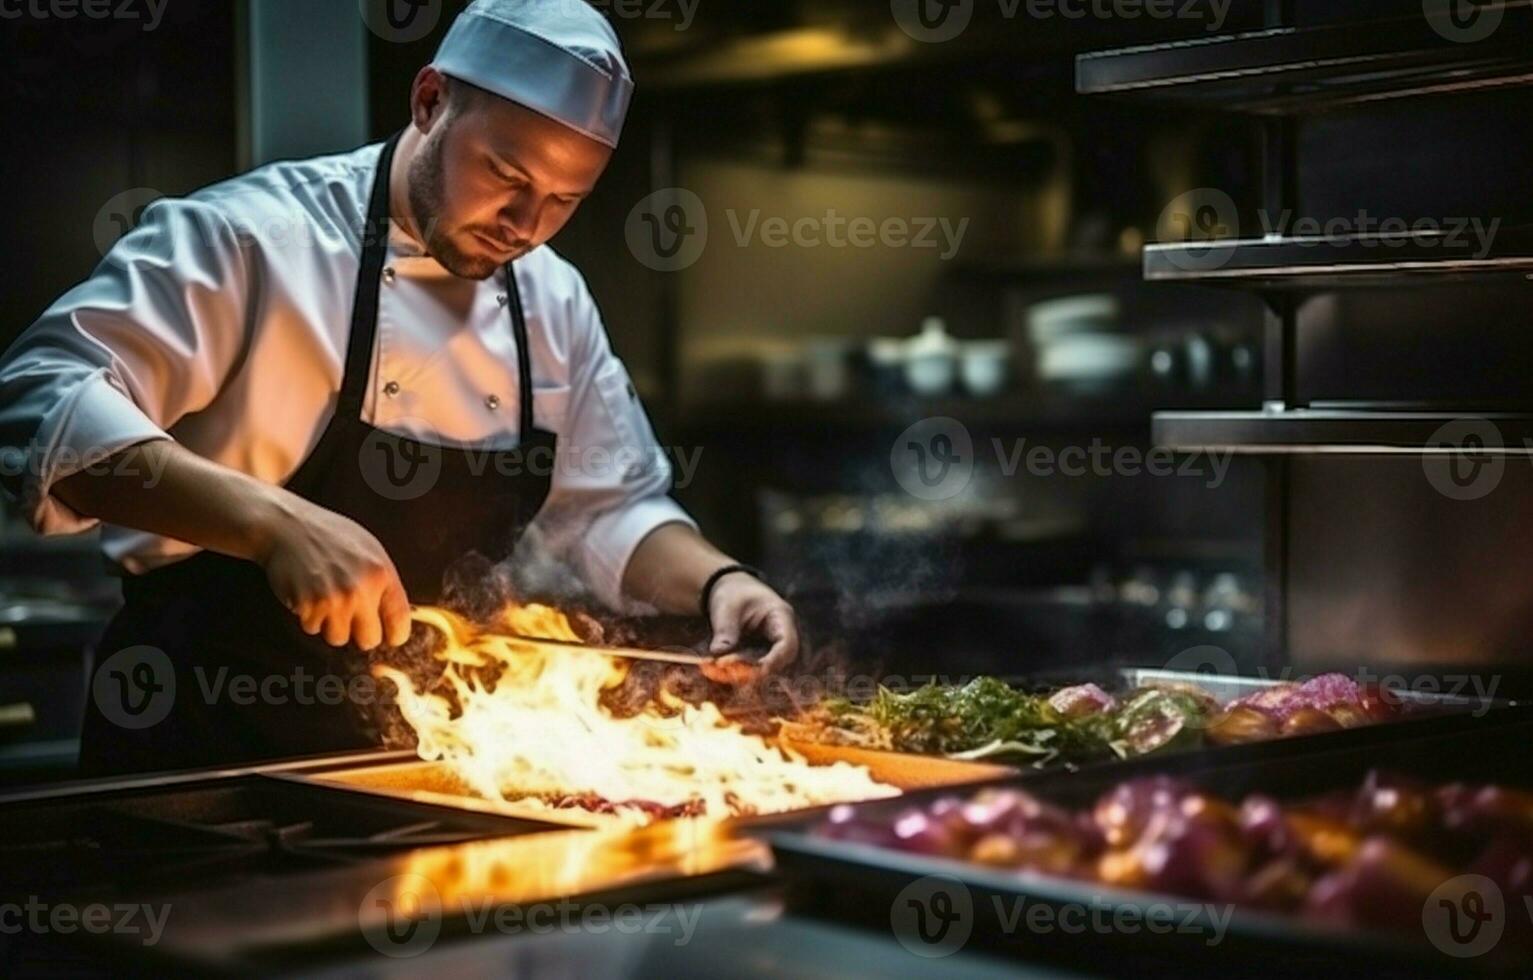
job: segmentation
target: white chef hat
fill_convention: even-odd
[[[454,20],[432,63],[438,70],[533,110],[609,146],[616,147],[633,89],[633,82],[616,34],[602,15],[583,0],[476,0]]]

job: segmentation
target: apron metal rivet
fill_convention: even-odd
[[[489,409],[493,411],[498,409],[500,405],[500,400],[498,396],[494,394],[490,394],[485,398],[485,403]]]
[[[387,284],[391,285],[395,282],[396,276],[395,270],[391,267],[385,267],[382,274],[383,281]]]
[[[384,392],[387,396],[392,397],[396,396],[400,390],[400,386],[397,381],[388,381],[384,387]]]
[[[497,294],[497,304],[502,307],[506,306],[509,297],[506,293]]]

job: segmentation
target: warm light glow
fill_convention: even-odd
[[[443,905],[451,907],[491,900],[500,902],[548,900],[634,884],[639,881],[705,875],[732,868],[764,872],[771,867],[770,850],[763,842],[734,834],[716,821],[681,820],[661,823],[637,830],[573,831],[482,841],[446,848],[427,848],[410,852],[401,862],[401,879],[407,882],[418,876],[430,882]]]
[[[874,780],[866,767],[848,764],[812,765],[797,753],[740,730],[710,701],[695,706],[661,693],[662,703],[630,718],[617,718],[599,704],[602,692],[623,682],[629,662],[593,652],[554,650],[521,641],[508,634],[580,642],[563,613],[543,605],[508,606],[492,629],[483,629],[443,609],[417,608],[413,617],[447,638],[437,657],[446,663],[445,677],[462,709],[456,713],[446,697],[416,691],[410,679],[396,668],[378,665],[373,673],[396,684],[402,716],[415,729],[421,759],[446,763],[460,780],[487,799],[541,805],[568,805],[572,798],[592,797],[616,805],[619,817],[631,824],[649,823],[657,809],[699,811],[713,818],[793,810],[822,804],[895,796],[899,790]]]

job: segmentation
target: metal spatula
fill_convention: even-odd
[[[713,659],[693,652],[685,652],[598,645],[590,645],[569,641],[519,636],[513,636],[516,641],[551,649],[581,651],[625,658],[696,666]]]

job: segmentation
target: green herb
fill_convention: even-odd
[[[997,678],[980,677],[961,687],[931,684],[902,695],[882,687],[867,706],[841,701],[826,705],[836,725],[853,730],[876,729],[881,736],[878,741],[898,751],[979,758],[1028,757],[1030,761],[1046,761],[1060,755],[1072,761],[1108,755],[1119,733],[1114,729],[1112,716],[1105,713],[1070,719],[1051,706],[1046,698],[1018,691]]]

